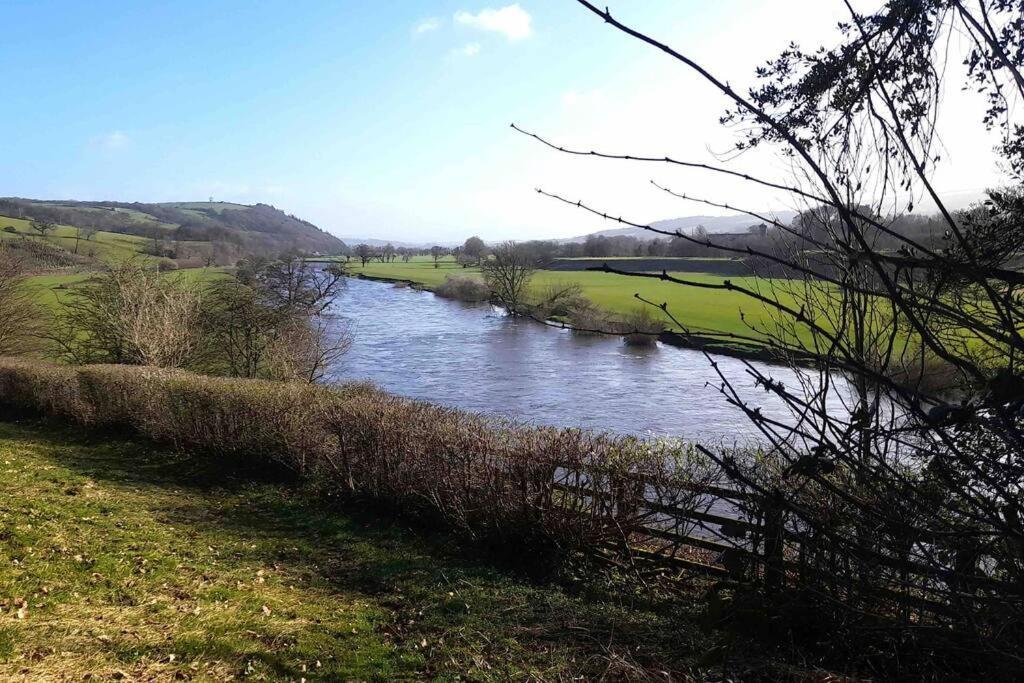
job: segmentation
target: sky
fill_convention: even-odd
[[[661,53],[615,31],[573,0],[412,0],[96,2],[45,0],[0,0],[0,17],[9,29],[0,45],[0,70],[7,76],[0,114],[4,156],[0,169],[0,195],[53,199],[144,201],[214,200],[272,204],[338,235],[414,242],[460,241],[473,233],[490,240],[568,237],[616,226],[536,194],[539,187],[641,222],[719,212],[671,197],[651,187],[651,179],[685,192],[761,210],[793,209],[791,200],[690,171],[559,155],[509,128],[512,122],[567,146],[715,162],[728,153],[735,134],[717,124],[726,104],[710,87]],[[697,58],[734,85],[750,85],[754,67],[795,40],[808,47],[827,41],[844,10],[840,0],[604,0],[614,15]],[[935,177],[939,190],[952,197],[971,197],[1002,180],[979,126],[956,127],[963,116],[978,121],[982,104],[956,96],[943,108],[955,134],[943,136],[949,168]],[[731,158],[732,168],[785,176],[787,170],[772,156]]]

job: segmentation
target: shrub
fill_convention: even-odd
[[[615,326],[609,321],[607,312],[597,306],[585,297],[580,296],[569,307],[567,318],[575,334],[582,335],[599,335],[606,332],[611,332],[615,330]]]
[[[0,358],[0,401],[90,426],[129,428],[148,438],[211,454],[251,458],[254,465],[275,462],[287,466],[329,495],[357,497],[390,505],[405,513],[434,519],[470,538],[530,558],[535,565],[547,565],[569,555],[602,547],[637,528],[649,513],[637,504],[642,496],[670,506],[696,505],[696,494],[683,492],[678,483],[711,476],[689,448],[569,429],[527,427],[389,395],[366,385],[331,388],[299,383],[205,377],[178,370],[109,365],[74,367]]]
[[[487,301],[490,297],[490,290],[485,283],[475,278],[449,275],[442,284],[435,288],[434,293],[441,297],[468,302],[480,302]]]
[[[202,308],[202,296],[197,286],[185,279],[163,276],[157,271],[132,262],[116,266],[76,289],[63,301],[49,336],[55,347],[54,352],[60,358],[80,363],[96,361],[167,367],[181,367],[193,361],[201,346],[199,319]]]
[[[625,344],[633,346],[653,346],[657,340],[658,335],[665,331],[666,326],[664,322],[654,317],[647,306],[636,309],[624,319],[620,328],[624,336]]]

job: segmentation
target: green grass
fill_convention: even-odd
[[[90,273],[63,273],[38,275],[27,278],[25,285],[33,290],[36,301],[47,310],[56,310],[61,298],[73,292],[74,286],[87,281],[94,274]],[[183,269],[168,272],[166,277],[178,277],[187,281],[198,282],[210,281],[224,276],[225,269],[216,267]]]
[[[658,304],[667,303],[669,312],[693,331],[712,330],[746,335],[751,333],[747,323],[759,323],[771,319],[765,306],[740,293],[726,291],[694,288],[668,282],[614,274],[584,271],[545,271],[536,272],[532,282],[533,293],[542,293],[547,286],[573,282],[582,288],[583,294],[599,306],[617,315],[625,315],[645,305],[636,299],[636,293]],[[430,257],[420,257],[408,263],[397,261],[391,263],[371,262],[364,267],[355,259],[349,263],[350,271],[357,274],[416,282],[430,288],[441,284],[447,275],[480,276],[478,269],[461,267],[452,260],[443,260],[436,269]],[[726,277],[697,273],[675,273],[679,278],[702,283],[721,284],[727,279],[739,285],[764,291],[770,289],[773,281],[751,277]],[[668,315],[654,311],[670,323]],[[746,315],[747,324],[740,318],[741,311]]]
[[[113,437],[91,437],[47,422],[0,425],[0,678],[30,680],[127,678],[133,680],[223,680],[246,677],[255,680],[570,680],[576,677],[618,679],[641,671],[699,675],[695,664],[712,645],[695,626],[688,602],[666,603],[656,610],[625,592],[582,583],[574,593],[558,586],[533,584],[468,557],[442,535],[429,535],[362,514],[328,511],[307,492],[209,465],[217,461]]]
[[[44,237],[31,228],[29,220],[0,216],[0,239],[23,239],[42,240],[64,249],[70,253],[74,253],[77,245],[79,254],[89,256],[108,263],[122,261],[132,258],[152,258],[142,254],[142,249],[150,241],[140,236],[101,231],[96,232],[92,239],[78,239],[78,232],[76,228],[68,226],[57,226]],[[2,229],[8,226],[14,227],[18,234],[13,234]]]

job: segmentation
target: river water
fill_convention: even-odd
[[[505,315],[501,309],[485,304],[472,305],[443,299],[429,292],[351,278],[330,309],[336,325],[348,324],[354,336],[352,347],[330,374],[331,381],[369,381],[394,394],[541,425],[570,426],[627,434],[681,437],[688,440],[743,445],[758,439],[758,432],[739,410],[727,404],[716,388],[721,382],[701,352],[659,345],[652,348],[628,347],[617,337],[588,337]],[[755,386],[742,361],[718,355],[719,368],[752,407],[759,406],[765,415],[788,419],[789,413],[776,397]],[[799,378],[788,368],[755,364],[795,391]],[[842,389],[829,398],[829,411],[846,414]]]

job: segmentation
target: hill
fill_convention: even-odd
[[[707,216],[701,215],[662,220],[650,223],[651,227],[665,231],[673,232],[677,230],[688,231],[702,225],[710,234],[745,232],[748,227],[760,222],[745,213],[727,216]],[[591,236],[600,236],[609,237],[624,236],[635,237],[642,240],[652,240],[661,236],[643,229],[630,227],[604,230],[558,241],[563,243],[582,242]],[[795,211],[764,212],[764,214],[773,216],[782,223],[789,223],[796,215]]]
[[[20,198],[1,198],[0,203],[0,216],[22,219],[44,220],[75,229],[96,230],[145,238],[156,243],[190,244],[197,247],[205,242],[207,249],[240,254],[250,253],[273,254],[290,249],[313,253],[336,254],[345,250],[345,243],[312,224],[266,204],[245,205],[222,202],[181,202],[159,203],[54,200],[40,200]]]

